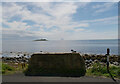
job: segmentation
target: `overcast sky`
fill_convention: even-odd
[[[3,35],[3,39],[10,40],[32,40],[42,38],[46,38],[49,40],[58,40],[62,39],[67,40],[74,40],[93,39],[117,39],[118,37],[118,3],[116,2],[113,3],[113,2],[106,3],[102,2],[71,2],[35,2],[37,3],[23,2],[16,3],[14,2],[4,2],[2,5],[2,21]]]

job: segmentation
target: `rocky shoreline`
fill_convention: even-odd
[[[8,57],[4,55],[6,54],[0,54],[3,56],[1,58],[4,63],[28,63],[29,60],[32,54],[32,53],[21,52],[13,53],[15,52],[10,52],[6,55],[8,55]],[[107,56],[106,55],[102,55],[90,54],[79,54],[84,58],[85,62],[86,68],[88,68],[93,64],[98,62],[104,64],[106,64],[107,60]],[[109,59],[110,57],[110,64],[117,66],[120,66],[120,56],[114,55],[110,55]]]
[[[84,58],[85,62],[86,68],[88,68],[93,64],[98,62],[102,64],[106,65],[107,60],[107,56],[106,55],[102,55],[88,54],[83,54],[82,57]],[[114,55],[110,55],[109,57],[109,61],[111,65],[120,66],[120,56]]]

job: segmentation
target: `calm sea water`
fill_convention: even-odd
[[[10,52],[37,52],[41,51],[46,52],[71,52],[71,49],[76,50],[78,52],[92,54],[106,54],[106,49],[109,48],[111,49],[111,52],[109,53],[113,54],[118,55],[118,40],[50,40],[48,41],[3,41],[2,46],[3,46],[2,50],[3,48],[3,52],[7,52],[5,51]]]

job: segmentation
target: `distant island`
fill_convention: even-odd
[[[36,41],[49,41],[45,39],[36,39],[38,40],[33,40]]]

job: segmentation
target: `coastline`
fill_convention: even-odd
[[[81,54],[80,52],[80,54],[83,58],[85,62],[85,66],[87,73],[86,71],[86,76],[90,76],[103,77],[109,77],[109,76],[108,72],[106,76],[106,74],[102,74],[98,75],[98,72],[93,73],[91,72],[92,68],[94,70],[95,68],[99,70],[100,67],[104,67],[102,68],[106,69],[106,65],[107,57],[104,55],[96,54],[98,55],[94,54]],[[31,54],[30,53],[26,53],[25,51],[25,53],[21,52],[22,53],[18,52],[20,53],[17,53],[17,57],[13,56],[14,57],[4,57],[0,58],[1,60],[2,58],[2,63],[8,66],[9,65],[14,68],[15,66],[15,71],[6,72],[6,75],[12,74],[16,74],[14,73],[21,71],[23,73],[26,68],[28,67]],[[120,56],[114,55],[110,55],[110,67],[116,67],[118,71],[119,69],[120,71],[119,67],[120,69]],[[37,53],[46,54],[42,52],[41,52],[37,52]],[[116,77],[119,79],[120,79],[120,76]],[[47,53],[49,52],[46,53],[49,54],[51,52]],[[26,56],[28,55],[29,57]],[[16,55],[15,53],[14,55]],[[96,66],[97,64],[97,68]],[[3,75],[5,75],[4,73]],[[12,53],[13,55],[13,52]]]
[[[21,52],[11,52],[7,53],[0,53],[0,60],[1,58],[3,62],[9,62],[10,61],[16,63],[20,63],[26,61],[24,62],[28,62],[28,61],[31,57],[32,53],[33,54],[35,53]],[[92,63],[93,62],[101,62],[106,63],[107,59],[107,56],[102,54],[88,54],[78,53],[84,58],[86,66],[89,67]],[[120,56],[118,55],[110,55],[110,63],[114,65],[118,65],[116,66],[120,65]],[[35,52],[38,53],[43,53],[41,54],[51,53],[55,54],[55,52]],[[70,52],[62,52],[65,53],[72,53]]]

